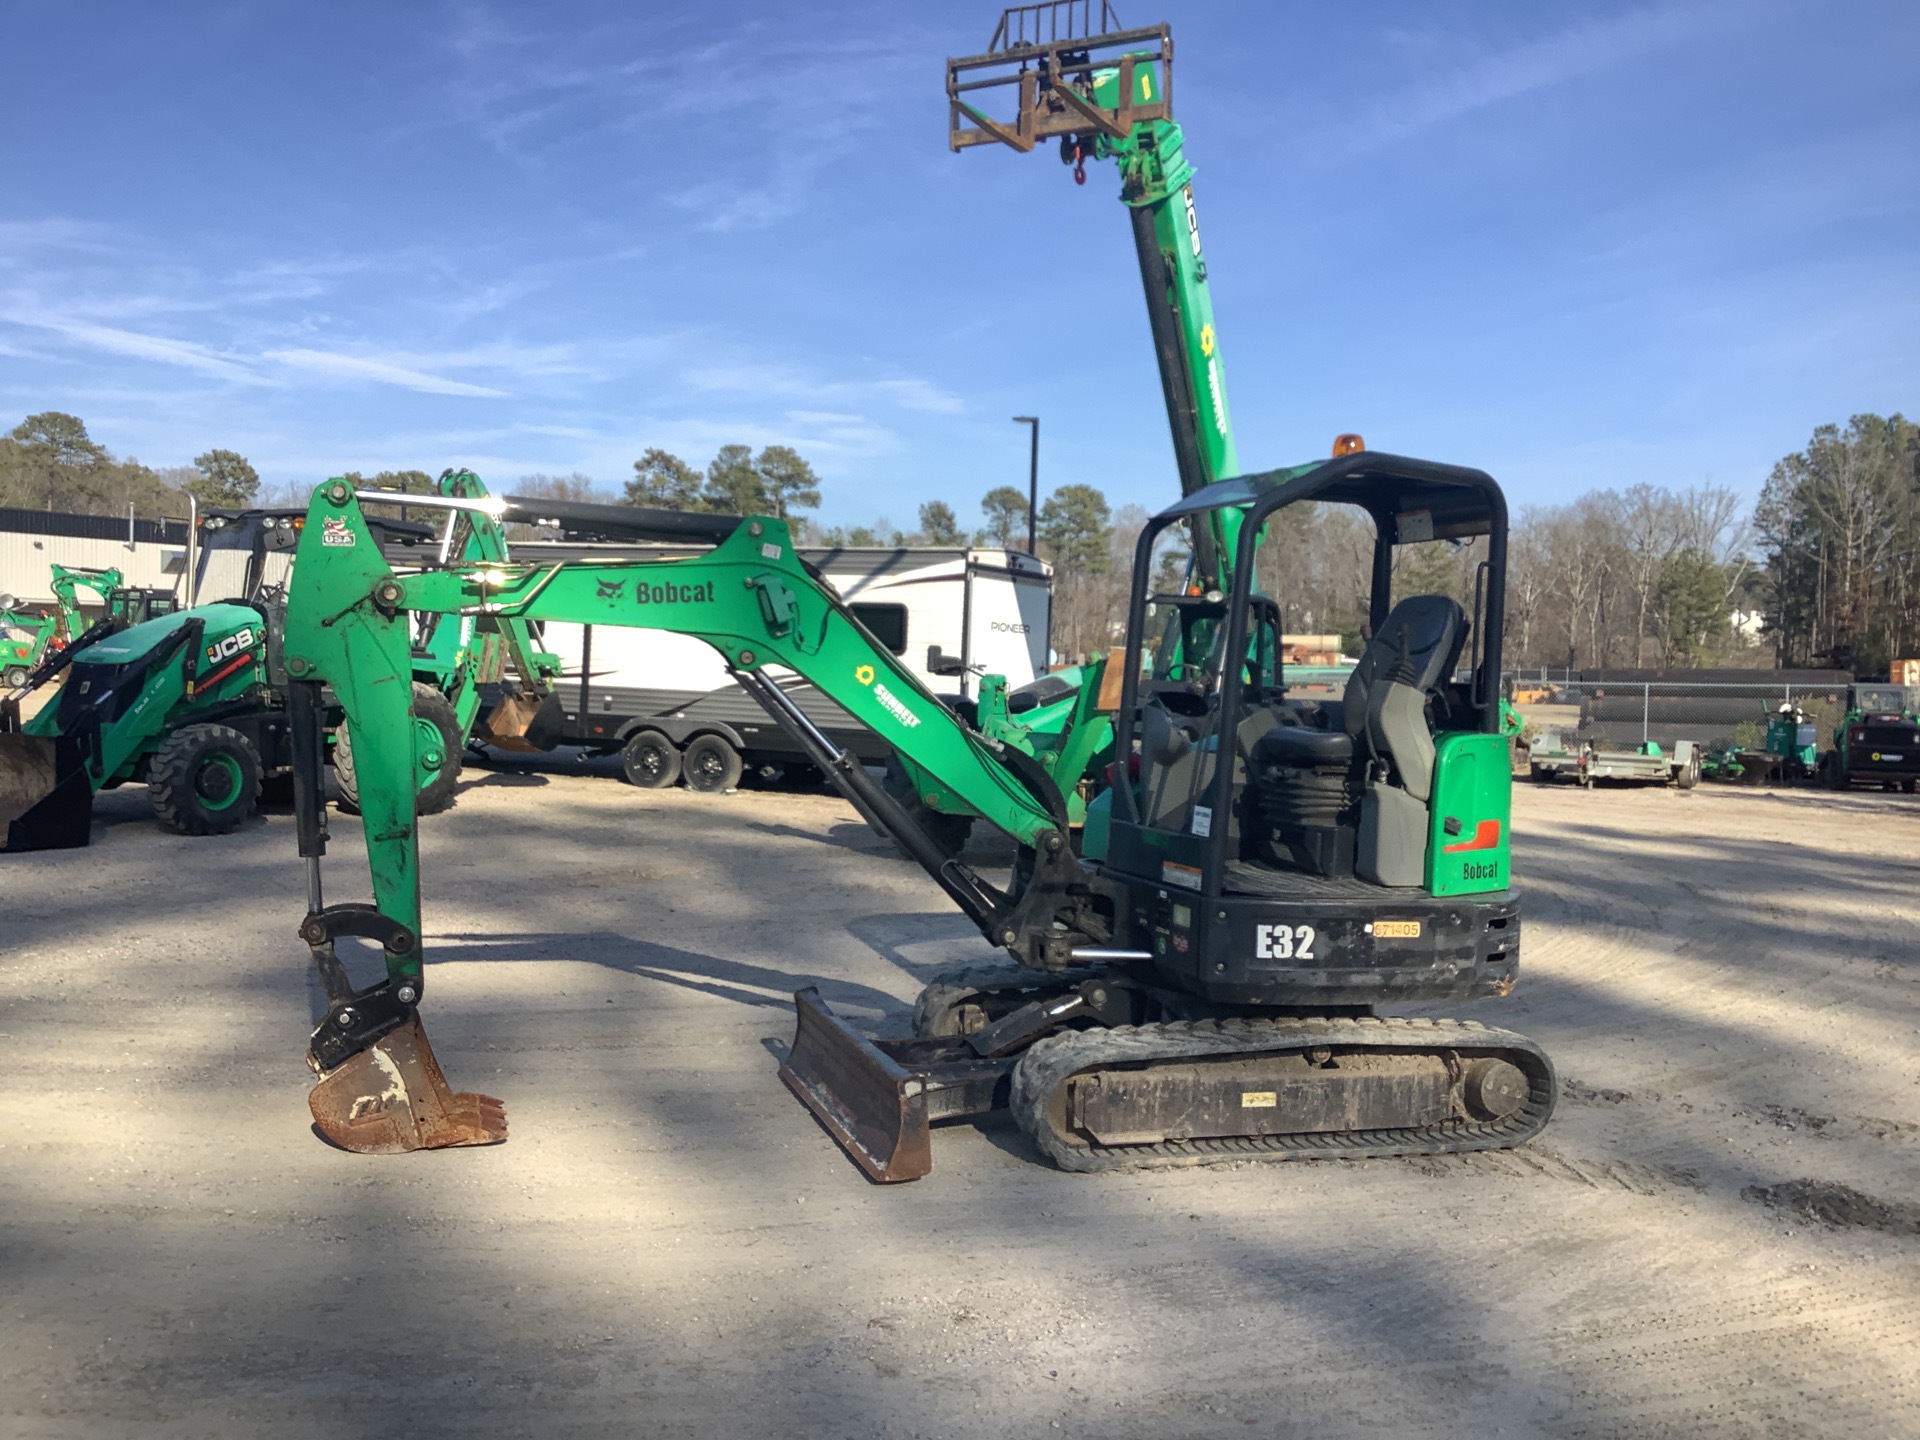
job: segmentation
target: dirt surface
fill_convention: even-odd
[[[317,1001],[295,933],[305,890],[284,811],[220,840],[158,833],[137,786],[102,795],[90,851],[0,856],[0,1436],[503,1436],[1884,1436],[1920,1434],[1920,1240],[1905,1223],[1920,1186],[1920,806],[1906,796],[1519,788],[1517,868],[1527,896],[1521,984],[1512,998],[1456,1010],[1536,1037],[1558,1061],[1567,1096],[1544,1138],[1522,1152],[1444,1160],[1325,1162],[1084,1178],[1048,1169],[1007,1122],[941,1130],[931,1177],[899,1188],[870,1187],[775,1079],[795,986],[814,982],[843,1014],[898,1026],[926,974],[986,953],[934,888],[827,795],[648,793],[562,766],[471,773],[455,810],[426,821],[428,1028],[453,1081],[506,1099],[513,1138],[498,1148],[372,1159],[334,1152],[309,1131],[301,1051]],[[335,818],[329,899],[363,894],[356,821]]]

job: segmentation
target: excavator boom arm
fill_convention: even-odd
[[[316,490],[291,577],[285,641],[286,671],[294,685],[331,685],[356,736],[355,760],[375,903],[391,982],[417,996],[421,985],[419,870],[414,811],[415,729],[409,723],[412,615],[431,614],[632,626],[692,635],[719,650],[745,687],[785,721],[795,719],[770,666],[790,670],[832,699],[1013,837],[1066,864],[1064,808],[1041,770],[969,729],[872,636],[795,555],[786,522],[768,517],[742,520],[713,550],[689,559],[523,565],[480,561],[400,577],[384,561],[351,484],[336,479]],[[997,944],[1012,946],[1034,929],[1019,902],[985,885],[955,861],[914,853]],[[857,765],[842,766],[856,804],[898,833],[904,819]],[[315,858],[324,845],[318,825],[303,823],[303,852]]]

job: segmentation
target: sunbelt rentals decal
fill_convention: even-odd
[[[921,718],[915,714],[883,683],[877,682],[874,667],[863,664],[855,669],[855,679],[863,685],[871,688],[875,698],[885,710],[906,728],[917,728],[921,723]]]

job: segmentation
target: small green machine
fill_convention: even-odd
[[[0,595],[0,682],[7,690],[18,690],[25,686],[27,678],[54,639],[58,621],[54,615],[26,613],[18,609],[19,599],[9,594]]]
[[[1819,771],[1821,753],[1817,726],[1798,705],[1788,702],[1782,704],[1769,718],[1766,740],[1766,752],[1775,759],[1779,782],[1788,784],[1803,783],[1813,780]]]
[[[1861,786],[1900,790],[1912,795],[1920,785],[1920,687],[1862,684],[1851,687],[1848,710],[1834,729],[1831,749],[1819,759],[1820,776],[1830,787],[1843,790]]]

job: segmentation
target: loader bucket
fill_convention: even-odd
[[[504,695],[481,720],[477,730],[480,738],[494,747],[509,751],[533,753],[552,748],[551,744],[543,746],[528,735],[529,729],[541,711],[542,702],[539,698],[525,694]]]
[[[334,1145],[359,1154],[391,1154],[414,1150],[495,1144],[506,1139],[507,1125],[504,1103],[490,1096],[451,1090],[416,1015],[331,1071],[324,1073],[309,1095],[310,1109],[319,1132]],[[318,1069],[310,1053],[309,1064]]]
[[[89,843],[93,792],[76,739],[0,733],[0,849],[15,851],[84,847]]]
[[[931,1134],[924,1082],[830,1012],[813,986],[795,993],[797,1025],[794,1043],[778,1075],[875,1182],[890,1183],[920,1178],[931,1170]]]

